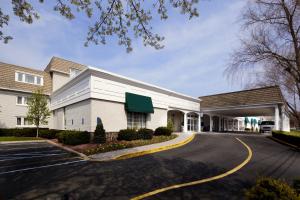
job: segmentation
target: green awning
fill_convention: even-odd
[[[125,107],[126,111],[130,112],[147,113],[154,113],[154,111],[151,97],[144,96],[126,92],[125,95],[126,99],[125,103]]]

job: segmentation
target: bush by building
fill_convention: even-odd
[[[296,146],[300,147],[300,132],[298,131],[284,132],[286,131],[272,131],[272,136],[277,139],[282,140],[291,144],[298,145]]]
[[[159,127],[155,130],[154,135],[158,135],[156,136],[160,135],[164,135],[169,136],[172,134],[172,130],[168,129],[170,128],[164,127]]]
[[[58,141],[64,144],[70,145],[74,145],[85,144],[90,142],[90,136],[89,132],[85,131],[84,132],[80,131],[76,131],[64,130],[66,131],[59,132],[57,135]]]
[[[277,180],[272,178],[268,178],[262,177],[264,178],[259,178],[256,183],[253,187],[246,191],[245,196],[247,200],[267,199],[269,200],[274,199],[274,200],[278,199],[283,200],[299,200],[300,196],[297,194],[296,190],[291,187],[286,183],[280,180]]]
[[[36,128],[1,128],[0,131],[0,137],[2,136],[6,136],[23,137],[35,137],[36,135]],[[49,130],[47,129],[39,129],[42,130]]]
[[[94,143],[102,143],[100,144],[106,143],[106,133],[102,123],[98,123],[100,124],[97,124],[96,129],[94,133]]]
[[[39,137],[49,139],[53,139],[57,138],[57,135],[60,131],[61,133],[61,130],[51,129],[47,130],[49,129],[43,129],[39,131]]]
[[[140,139],[149,140],[153,138],[154,131],[152,129],[142,128],[138,130],[138,138]]]
[[[120,140],[123,140],[130,141],[139,139],[137,131],[134,129],[123,129],[119,131],[118,138],[116,139]]]

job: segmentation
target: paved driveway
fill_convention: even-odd
[[[243,189],[250,187],[258,176],[262,175],[285,179],[290,182],[296,177],[300,177],[300,152],[264,137],[228,135],[197,135],[193,141],[183,147],[131,159],[106,162],[80,162],[43,168],[39,168],[26,171],[19,171],[0,175],[0,191],[2,198],[29,199],[58,199],[62,198],[79,199],[128,199],[155,189],[214,176],[230,170],[244,161],[248,154],[246,149],[235,137],[239,138],[250,146],[253,151],[253,157],[247,165],[237,172],[222,179],[207,183],[169,191],[153,196],[147,199],[241,199],[243,195]]]

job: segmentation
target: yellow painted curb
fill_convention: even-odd
[[[176,189],[189,186],[200,184],[212,181],[223,178],[232,174],[236,172],[246,165],[251,159],[252,157],[252,151],[250,147],[248,145],[238,138],[236,138],[237,140],[243,144],[246,148],[248,152],[248,155],[246,159],[240,164],[234,168],[222,174],[208,178],[185,183],[181,184],[174,185],[167,187],[155,190],[151,192],[143,194],[139,196],[130,199],[133,200],[138,200],[146,198],[169,190]]]
[[[297,146],[293,144],[291,144],[287,142],[276,138],[272,136],[269,136],[271,137],[267,137],[273,140],[283,144],[294,148],[298,150],[300,150],[300,147]]]
[[[170,145],[157,148],[149,150],[148,150],[137,152],[125,154],[115,157],[114,159],[118,160],[122,159],[126,159],[131,158],[148,154],[150,154],[158,152],[175,148],[182,146],[190,142],[194,139],[195,135],[195,133],[193,133],[192,136],[185,140],[179,143]]]

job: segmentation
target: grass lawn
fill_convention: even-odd
[[[150,140],[143,140],[123,141],[116,141],[104,144],[98,144],[95,146],[87,146],[86,148],[80,149],[78,149],[76,150],[87,155],[90,155],[98,153],[102,153],[110,151],[118,150],[123,149],[130,148],[134,147],[147,145],[151,144],[164,142],[175,138],[178,136],[176,135],[172,135],[170,136],[152,136],[154,137]]]
[[[272,136],[276,138],[287,142],[291,144],[293,144],[299,147],[300,147],[300,131],[293,131],[289,132],[281,131],[272,131]]]
[[[41,138],[31,137],[20,137],[9,136],[5,137],[0,137],[0,142],[9,141],[21,141],[36,140],[41,140]]]

